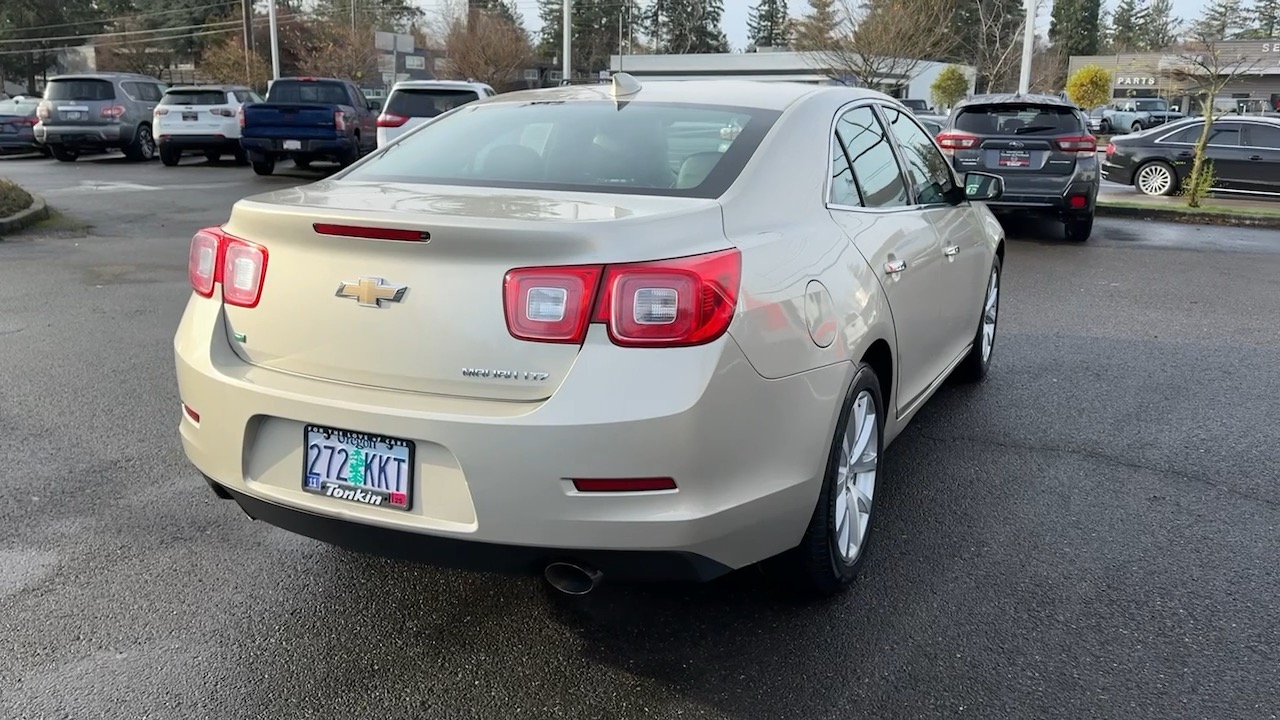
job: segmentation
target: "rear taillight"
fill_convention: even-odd
[[[117,105],[103,107],[100,112],[100,117],[111,118],[119,118],[123,116],[126,111],[125,107]]]
[[[224,117],[232,117],[236,115],[236,112],[229,108],[221,107],[210,109],[211,114]]]
[[[1056,141],[1060,149],[1067,152],[1075,152],[1081,155],[1087,155],[1096,153],[1096,138],[1091,135],[1083,135],[1064,138],[1061,138]]]
[[[629,347],[666,347],[700,345],[717,339],[727,330],[736,310],[741,274],[741,252],[731,250],[661,261],[602,266],[581,266],[519,269],[508,272],[505,283],[505,304],[509,332],[520,339],[544,342],[581,343],[591,322],[604,324],[613,343]]]
[[[34,117],[21,117],[12,122],[17,125],[27,125],[34,126],[39,121]]]
[[[47,101],[42,101],[37,105],[36,114],[39,119],[44,120],[50,119],[52,115],[52,105]]]
[[[1115,153],[1116,149],[1114,142],[1109,142],[1105,149],[1105,153],[1107,157],[1111,156]]]
[[[245,126],[245,110],[244,106],[239,106],[237,113],[239,127],[243,129]]]
[[[382,113],[377,119],[377,127],[396,128],[403,126],[409,119],[409,117],[386,113]]]
[[[334,113],[334,121],[336,129],[344,132],[346,129],[345,115],[344,111],[339,110]]]
[[[513,270],[507,273],[504,284],[504,302],[509,332],[518,339],[553,343],[581,343],[584,339],[602,270],[601,266],[566,266],[550,268],[525,268]]]
[[[977,136],[969,133],[958,131],[947,131],[939,134],[936,139],[939,145],[943,150],[950,151],[962,149],[972,149],[978,145],[980,138]]]
[[[218,284],[222,284],[222,298],[227,304],[250,308],[255,307],[260,300],[267,267],[268,254],[266,248],[230,235],[219,228],[207,228],[197,232],[192,240],[189,255],[189,277],[194,292],[205,297],[212,297]]]

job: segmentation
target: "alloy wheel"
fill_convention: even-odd
[[[145,160],[150,160],[154,158],[156,154],[156,146],[154,138],[149,128],[144,126],[139,128],[139,148],[141,157]]]
[[[1144,167],[1140,170],[1137,183],[1139,190],[1148,195],[1166,195],[1173,185],[1172,173],[1164,165],[1152,164]]]
[[[842,441],[841,450],[835,485],[835,527],[834,540],[838,554],[845,563],[853,563],[861,553],[867,537],[879,463],[878,452],[879,434],[875,400],[869,390],[862,390],[854,401]]]
[[[983,312],[982,325],[982,342],[981,346],[982,358],[984,364],[990,360],[993,348],[997,321],[999,285],[999,272],[993,268],[991,274]]]

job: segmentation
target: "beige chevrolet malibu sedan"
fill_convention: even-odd
[[[988,373],[996,327],[1005,237],[984,203],[1003,192],[999,177],[974,173],[959,178],[911,112],[885,95],[853,88],[744,81],[641,82],[620,73],[608,84],[524,91],[476,101],[439,116],[327,180],[240,200],[224,225],[198,231],[190,245],[191,295],[174,342],[184,451],[218,496],[235,500],[249,516],[290,531],[361,551],[461,568],[544,575],[558,590],[581,595],[604,579],[704,581],[756,563],[812,594],[832,594],[850,584],[867,552],[887,447],[948,376],[976,382]]]

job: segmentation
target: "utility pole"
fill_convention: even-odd
[[[562,62],[563,66],[562,73],[564,82],[572,79],[572,62],[571,58],[572,48],[572,0],[563,0],[563,55]]]
[[[241,0],[242,18],[244,38],[244,48],[247,54],[252,51],[254,43],[252,23],[253,15],[253,0]]]
[[[272,66],[272,76],[273,80],[280,78],[279,40],[276,6],[276,0],[268,0],[269,20],[271,52]]]
[[[351,28],[354,34],[356,26],[356,0],[351,0]]]
[[[1024,13],[1025,17],[1023,45],[1019,81],[1019,94],[1025,94],[1029,92],[1034,44],[1035,23],[1037,12],[1037,0],[1024,0]]]

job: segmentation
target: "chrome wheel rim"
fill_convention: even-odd
[[[988,362],[992,352],[996,328],[998,308],[999,278],[998,272],[993,268],[991,275],[984,305],[982,324],[982,341],[981,349],[983,363]]]
[[[149,129],[145,128],[138,129],[141,136],[140,148],[144,158],[149,159],[155,155],[156,149],[154,139]]]
[[[862,390],[855,399],[842,441],[835,488],[835,543],[837,552],[846,563],[851,563],[859,557],[866,541],[878,470],[878,419],[874,398],[869,390]]]
[[[1143,168],[1139,173],[1138,182],[1139,189],[1147,195],[1162,195],[1167,193],[1172,184],[1172,176],[1167,169],[1159,165],[1150,165]]]

